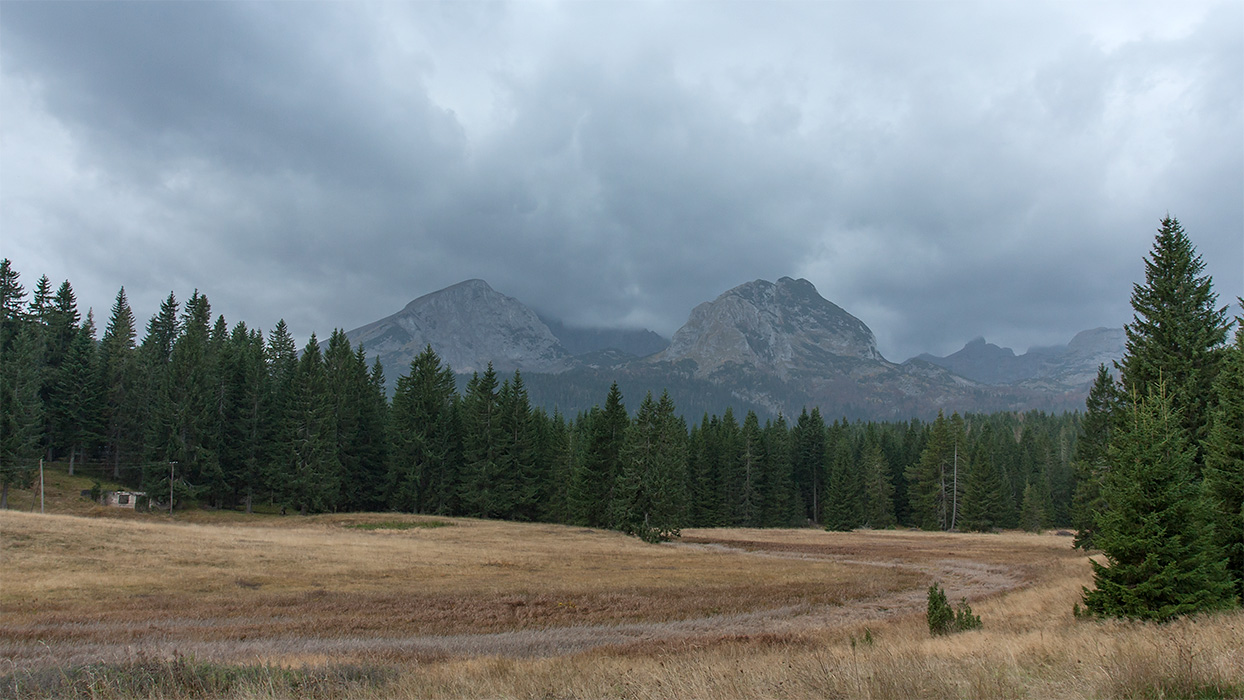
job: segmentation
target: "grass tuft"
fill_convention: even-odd
[[[225,665],[197,660],[191,657],[176,655],[172,659],[140,658],[117,664],[100,663],[68,668],[47,668],[31,671],[18,671],[0,678],[0,698],[18,700],[53,698],[89,698],[93,700],[105,700],[147,697],[181,700],[250,696],[275,697],[288,696],[313,699],[357,696],[365,691],[383,688],[398,675],[390,668],[372,665],[339,664],[318,667],[286,668],[269,665]]]

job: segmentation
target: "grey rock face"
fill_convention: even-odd
[[[654,357],[654,361],[675,362],[693,360],[696,364],[696,376],[705,376],[729,365],[770,372],[784,378],[794,371],[817,371],[835,358],[847,358],[883,361],[871,330],[861,321],[819,295],[811,282],[783,277],[775,283],[758,280],[738,286],[695,308],[686,324],[676,332],[669,347]]]
[[[520,370],[527,372],[560,373],[574,365],[569,354],[535,312],[518,301],[495,291],[484,280],[469,280],[413,300],[401,312],[346,333],[352,344],[362,342],[369,357],[379,357],[389,375],[395,377],[406,372],[412,359],[429,344],[456,373],[482,372],[490,361],[500,374]]]

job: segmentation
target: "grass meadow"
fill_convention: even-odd
[[[1180,621],[1166,626],[1078,620],[1071,613],[1082,586],[1092,583],[1088,559],[1064,535],[1015,533],[976,535],[905,531],[689,530],[676,542],[653,546],[612,532],[562,526],[385,514],[282,516],[194,511],[170,516],[106,510],[76,497],[82,481],[51,472],[49,514],[28,513],[33,493],[11,492],[10,511],[0,512],[0,697],[303,698],[1203,698],[1244,696],[1244,612]],[[936,580],[955,603],[966,596],[984,629],[933,639],[924,622],[925,590]]]

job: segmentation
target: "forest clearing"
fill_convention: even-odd
[[[0,653],[3,697],[325,697],[859,697],[1232,697],[1244,692],[1244,617],[1239,611],[1162,625],[1077,620],[1071,608],[1092,578],[1087,558],[1064,535],[1024,533],[970,534],[893,530],[840,533],[809,529],[688,529],[674,542],[653,546],[615,532],[567,526],[389,514],[258,516],[202,511],[168,516],[106,510],[87,503],[76,515],[0,512]],[[936,581],[956,603],[965,596],[983,620],[983,630],[931,638],[924,620],[925,590]]]

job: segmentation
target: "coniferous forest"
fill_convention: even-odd
[[[212,315],[208,297],[196,291],[182,304],[172,293],[142,327],[121,288],[101,331],[91,312],[82,315],[68,280],[55,289],[45,275],[28,291],[8,259],[0,263],[0,475],[5,503],[11,485],[28,486],[40,458],[144,490],[152,508],[199,506],[294,513],[379,510],[561,523],[618,529],[654,542],[688,526],[784,527],[814,525],[834,530],[907,526],[939,530],[1074,528],[1078,546],[1103,550],[1109,558],[1083,602],[1091,614],[1162,619],[1231,604],[1244,590],[1244,330],[1233,326],[1187,236],[1175,219],[1166,218],[1145,263],[1145,282],[1136,284],[1126,355],[1117,368],[1101,368],[1082,414],[939,415],[933,422],[847,422],[809,407],[796,416],[706,415],[689,425],[667,396],[623,397],[615,384],[592,410],[570,416],[531,405],[521,374],[476,373],[460,392],[454,373],[429,346],[406,368],[382,368],[337,329],[323,346],[314,334],[300,350],[282,321],[267,333]],[[392,398],[385,395],[385,372],[398,373]]]

